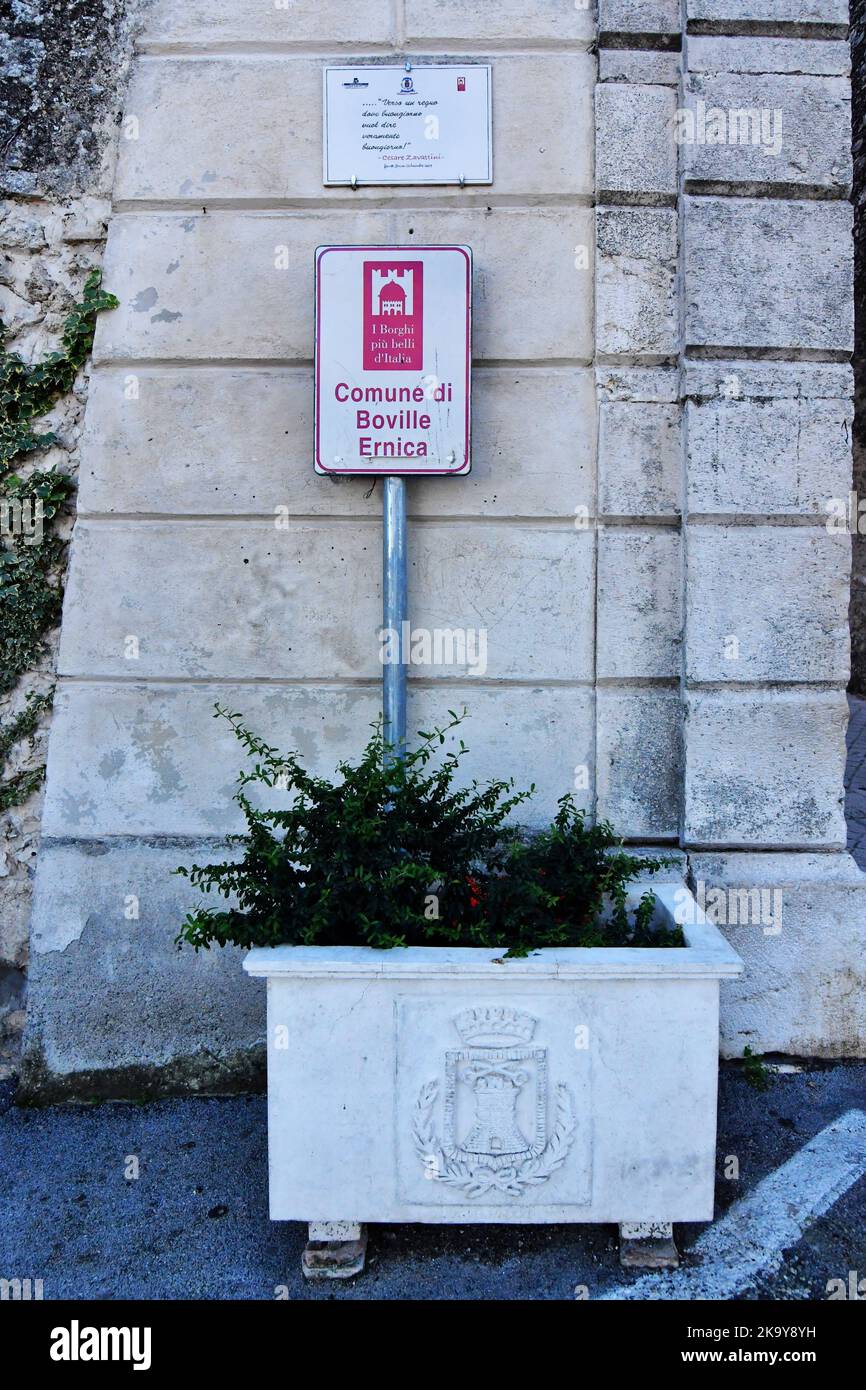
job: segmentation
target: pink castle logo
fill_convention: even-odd
[[[363,370],[421,370],[423,365],[423,262],[364,262],[363,293]]]

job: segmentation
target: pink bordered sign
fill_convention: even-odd
[[[472,260],[470,248],[461,246],[325,246],[316,251],[315,467],[318,473],[424,476],[458,476],[470,470],[471,314]]]

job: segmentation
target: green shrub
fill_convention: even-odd
[[[420,735],[421,743],[401,761],[386,764],[381,726],[377,725],[358,763],[340,762],[336,781],[309,775],[294,753],[283,755],[248,731],[239,715],[216,706],[216,716],[226,718],[254,763],[251,772],[241,773],[235,798],[247,819],[247,834],[230,838],[243,849],[237,861],[178,869],[196,886],[235,900],[237,907],[198,910],[187,917],[177,939],[198,948],[231,943],[245,947],[285,944],[370,946],[445,945],[506,948],[510,957],[544,946],[682,945],[680,930],[652,930],[653,898],[647,892],[631,917],[626,910],[627,887],[643,870],[656,871],[667,861],[627,854],[608,823],[589,825],[569,797],[562,798],[553,824],[539,835],[526,836],[507,819],[535,790],[516,792],[512,782],[496,781],[459,788],[455,781],[465,744],[434,762],[434,755],[463,719],[451,711],[449,724]],[[289,810],[261,809],[249,795],[253,788],[286,788],[293,794]]]

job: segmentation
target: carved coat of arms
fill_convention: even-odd
[[[517,1197],[528,1188],[546,1181],[566,1160],[577,1124],[572,1093],[560,1082],[553,1095],[553,1126],[550,1130],[547,1049],[531,1044],[538,1021],[528,1014],[506,1007],[488,1006],[462,1011],[453,1021],[464,1047],[446,1051],[441,1137],[435,1126],[440,1095],[440,1082],[434,1079],[422,1086],[415,1108],[413,1132],[415,1147],[429,1179],[462,1188],[468,1197],[478,1197],[493,1191]]]

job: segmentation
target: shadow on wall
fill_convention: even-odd
[[[853,695],[849,697],[850,719],[847,734],[847,755],[845,779],[845,809],[848,849],[861,869],[866,870],[866,699]]]
[[[855,413],[853,435],[853,488],[859,497],[866,498],[866,0],[851,0],[853,183],[855,275],[855,332],[854,375]],[[851,692],[866,698],[866,535],[854,534],[852,550],[852,584],[850,618],[852,651]]]
[[[854,376],[855,410],[853,433],[853,487],[858,496],[866,498],[866,0],[851,0],[853,186],[855,273],[855,331]],[[847,737],[846,792],[845,810],[848,833],[848,848],[861,869],[866,869],[866,692],[866,535],[854,534],[852,544],[852,576],[850,614],[851,643],[850,720]]]

